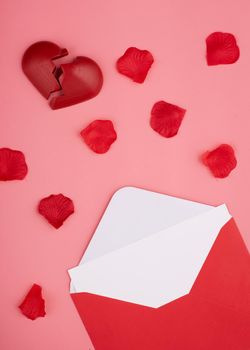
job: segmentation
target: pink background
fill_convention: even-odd
[[[215,205],[225,202],[237,221],[246,242],[250,246],[249,198],[250,178],[249,170],[250,82],[250,4],[249,0],[156,0],[152,1],[82,0],[58,1],[6,0],[1,2],[1,62],[0,66],[1,112],[0,147],[8,147],[22,150],[26,156],[29,172],[25,180],[0,183],[1,199],[1,302],[0,349],[5,350],[42,350],[46,349],[75,350],[89,349],[90,343],[69,295],[69,281],[67,269],[77,264],[113,192],[122,186],[132,185]],[[96,60],[102,68],[105,80],[101,93],[93,100],[61,110],[53,111],[26,78],[19,67],[23,52],[33,42],[44,39],[53,41],[68,49],[72,55],[86,55]],[[241,52],[240,60],[236,64],[227,66],[207,67],[205,59],[205,39],[208,34],[217,30],[235,33]],[[152,104],[161,99],[174,103],[188,110],[178,135],[171,139],[163,139],[149,127],[149,116]],[[144,84],[135,84],[115,71],[115,61],[130,45],[150,50],[156,59]],[[84,144],[79,135],[80,130],[96,118],[109,118],[113,121],[119,138],[106,155],[93,154]],[[207,169],[198,160],[200,154],[207,149],[211,149],[221,143],[228,143],[235,147],[239,167],[225,180],[214,179]],[[38,201],[49,194],[61,192],[74,200],[76,211],[58,231],[48,224],[36,211]],[[17,307],[33,282],[41,284],[46,302],[47,316],[33,322],[22,316]]]

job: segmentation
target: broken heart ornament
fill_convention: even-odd
[[[52,109],[57,109],[67,107],[88,100],[97,96],[101,89],[103,84],[103,77],[101,69],[95,61],[87,57],[82,56],[76,57],[73,61],[56,66],[56,60],[68,55],[68,51],[51,42],[45,41],[40,41],[30,46],[24,53],[22,61],[22,68],[24,73],[31,82],[44,97],[49,100],[49,104]]]

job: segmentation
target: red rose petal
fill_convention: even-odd
[[[45,217],[51,225],[52,225],[57,229],[62,226],[64,221],[72,214],[74,213],[74,206],[73,202],[70,198],[66,197],[62,194],[59,194],[55,195],[51,195],[47,197],[42,199],[39,204],[38,209],[39,213]]]
[[[88,146],[90,149],[96,153],[101,154],[106,153],[109,149],[112,143],[117,139],[117,135],[113,125],[112,121],[108,120],[96,120],[91,123],[84,129],[81,131],[81,135],[84,141]]]
[[[46,315],[45,308],[45,302],[43,298],[42,297],[42,290],[41,286],[38,285],[34,283],[32,287],[26,296],[24,300],[19,307],[24,315],[28,318],[32,320],[34,320],[39,317],[43,317]]]
[[[233,148],[229,145],[225,144],[223,144],[211,151],[205,152],[202,157],[202,160],[204,164],[208,167],[215,177],[220,178],[224,178],[228,176],[232,170],[236,167],[237,163]]]
[[[233,34],[227,33],[218,32],[214,32],[208,36],[206,40],[207,52],[207,63],[208,65],[231,64],[235,63],[239,59],[240,53],[236,40]]]
[[[21,151],[9,149],[10,148],[1,148],[0,151],[0,180],[2,181],[15,180],[20,180],[24,179],[27,174],[28,170],[27,164],[26,164],[24,155]]]
[[[152,55],[149,51],[145,50],[141,50],[135,47],[131,47],[126,50],[125,54],[119,58],[116,65],[118,72],[130,78],[134,81],[138,83],[143,83],[147,75],[150,68],[154,61],[154,59]]]
[[[153,130],[155,131],[165,138],[169,138],[174,136],[177,134],[185,114],[186,110],[182,108],[164,101],[160,101],[155,103],[151,111],[151,115],[150,124]]]

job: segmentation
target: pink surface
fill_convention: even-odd
[[[67,269],[77,264],[110,197],[117,188],[127,185],[133,185],[215,205],[225,202],[236,220],[246,242],[250,247],[249,228],[249,154],[250,100],[249,95],[250,65],[249,17],[250,5],[248,0],[217,1],[183,0],[128,1],[72,0],[68,2],[56,1],[11,0],[1,2],[1,103],[0,147],[8,147],[21,150],[25,153],[29,169],[28,175],[24,181],[0,183],[1,199],[1,324],[0,347],[4,350],[40,350],[44,349],[77,350],[89,349],[90,343],[77,313],[69,296],[69,281]],[[104,70],[104,88],[98,97],[90,101],[61,110],[53,111],[26,78],[20,68],[22,53],[33,42],[44,39],[53,41],[69,50],[72,55],[86,55],[96,60]],[[208,67],[205,60],[205,37],[216,30],[231,32],[236,35],[241,51],[240,59],[235,65]],[[172,139],[163,139],[149,127],[149,116],[152,105],[161,98],[188,110],[177,136]],[[115,72],[115,61],[130,45],[152,51],[155,61],[144,84],[136,84]],[[106,155],[93,154],[82,141],[79,132],[95,118],[112,119],[119,137]],[[215,179],[197,158],[207,149],[211,149],[221,143],[229,143],[235,148],[239,165],[226,180]],[[36,211],[39,200],[47,195],[61,192],[74,200],[76,211],[59,230],[55,230]],[[46,301],[47,316],[32,322],[21,315],[17,307],[33,283],[41,283]]]

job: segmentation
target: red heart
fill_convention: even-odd
[[[60,47],[53,43],[45,41],[41,41],[34,44],[29,47],[24,54],[22,61],[22,68],[25,74],[32,83],[46,99],[50,98],[49,103],[52,109],[56,109],[65,107],[88,100],[96,96],[101,90],[103,83],[103,76],[100,68],[95,61],[87,57],[76,57],[74,61],[57,67],[54,61],[69,54],[66,49]]]

